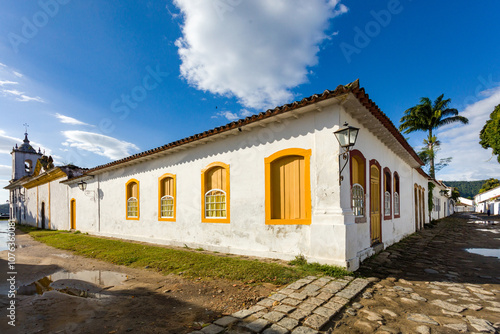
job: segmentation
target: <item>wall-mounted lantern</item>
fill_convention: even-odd
[[[338,130],[334,132],[335,136],[344,152],[339,153],[339,185],[343,179],[342,172],[346,166],[348,162],[349,154],[348,154],[352,147],[355,145],[359,130],[360,129],[352,126],[349,126],[347,122]],[[342,165],[340,157],[346,162]]]
[[[87,183],[83,181],[80,181],[78,184],[79,189],[83,191],[85,191],[87,187]]]

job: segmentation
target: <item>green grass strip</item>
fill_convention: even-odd
[[[328,265],[321,265],[317,263],[307,263],[304,258],[299,256],[296,260],[292,261],[289,266],[278,264],[245,259],[238,257],[228,257],[203,253],[193,250],[174,249],[119,240],[112,240],[79,233],[72,233],[65,231],[48,231],[26,226],[18,226],[19,229],[31,236],[36,240],[56,248],[71,251],[78,255],[101,260],[115,264],[139,268],[147,267],[165,274],[179,274],[189,278],[199,277],[206,278],[221,278],[246,282],[266,282],[280,285],[288,283],[309,275],[321,276],[326,275],[334,277],[341,277],[353,274],[348,272],[344,268]]]

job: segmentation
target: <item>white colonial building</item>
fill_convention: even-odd
[[[53,167],[40,153],[15,149],[12,153],[14,174],[10,185],[12,218],[21,223],[52,229],[75,229],[91,234],[170,245],[197,247],[220,252],[286,259],[302,254],[310,261],[344,266],[351,270],[358,268],[360,261],[423,227],[429,221],[427,193],[429,178],[420,168],[423,163],[394,125],[356,82],[258,114],[145,152],[87,170],[72,166]],[[345,161],[342,156],[343,151],[334,134],[345,122],[360,129],[356,143]],[[27,159],[36,164],[34,170],[23,167]],[[451,212],[446,209],[438,214],[443,217]],[[343,163],[347,162],[346,168],[340,173]]]
[[[474,201],[476,212],[485,213],[490,209],[490,214],[496,215],[500,215],[500,186],[499,186],[479,194],[474,197]]]

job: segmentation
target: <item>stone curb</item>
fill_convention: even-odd
[[[353,299],[365,289],[373,281],[369,279],[356,278],[349,276],[339,279],[328,277],[321,277],[309,276],[292,283],[249,308],[234,313],[230,316],[222,317],[203,329],[201,333],[236,333],[240,334],[247,333],[280,334],[311,334],[320,333],[321,329]],[[198,330],[189,334],[199,334]]]

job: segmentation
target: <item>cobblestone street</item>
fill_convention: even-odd
[[[277,334],[341,333],[497,333],[500,328],[500,262],[498,256],[500,245],[500,225],[497,220],[483,221],[484,217],[458,215],[442,220],[436,224],[407,238],[365,262],[358,272],[363,278],[346,277],[342,279],[309,277],[295,282],[249,308],[217,320],[213,324],[191,334],[248,333]]]

